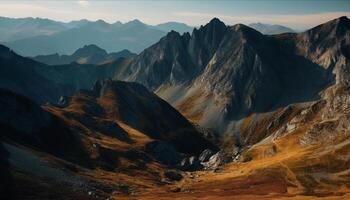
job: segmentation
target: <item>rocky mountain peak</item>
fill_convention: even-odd
[[[328,36],[328,38],[345,36],[344,35],[345,33],[350,30],[350,21],[346,16],[342,16],[342,17],[332,20],[320,25],[315,27],[311,29],[306,32],[307,33],[310,35],[316,34],[322,36],[320,37],[327,36]]]
[[[105,25],[110,25],[108,23],[103,20],[100,19],[96,21],[96,24]]]
[[[217,18],[213,18],[210,22],[205,25],[200,27],[199,32],[203,32],[207,34],[211,34],[216,36],[217,37],[221,36],[226,32],[227,28],[227,26],[221,21]]]
[[[180,34],[177,32],[173,30],[171,30],[171,31],[167,33],[166,37],[169,38],[175,38],[180,37]]]
[[[214,18],[210,20],[210,22],[206,25],[213,24],[220,26],[224,25],[227,26],[223,23],[225,22],[223,22],[219,19],[215,17]]]
[[[98,55],[107,55],[107,52],[103,49],[97,46],[98,45],[91,44],[89,45],[85,45],[84,47],[80,48],[74,52],[73,56],[77,56],[79,57],[83,56]]]
[[[346,16],[342,16],[334,20],[337,22],[337,23],[342,25],[349,26],[350,23],[350,19]]]
[[[139,20],[137,19],[135,19],[126,23],[125,24],[125,25],[129,25],[130,27],[130,25],[135,26],[143,26],[147,25],[145,24]]]
[[[350,29],[350,19],[345,16],[343,16],[341,17],[337,19],[336,18],[337,31],[339,34],[343,34],[345,31],[349,31]]]

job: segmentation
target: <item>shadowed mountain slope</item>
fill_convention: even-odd
[[[205,149],[214,149],[218,148],[203,137],[192,124],[166,102],[155,95],[140,84],[106,80],[97,82],[92,90],[81,90],[71,97],[62,98],[58,105],[47,105],[42,107],[25,97],[6,90],[0,89],[0,107],[2,111],[0,115],[0,127],[2,131],[0,138],[1,178],[4,172],[9,176],[1,182],[8,185],[16,198],[21,199],[28,197],[27,190],[39,190],[44,187],[52,196],[47,198],[46,193],[34,193],[34,197],[44,199],[61,198],[64,193],[64,198],[77,197],[86,199],[107,198],[114,191],[121,194],[165,184],[168,180],[164,174],[169,170],[176,174],[180,173],[177,168],[182,158],[187,155],[197,155]],[[59,191],[51,191],[59,186]],[[3,163],[10,163],[4,167]],[[93,197],[89,191],[93,191]],[[34,183],[35,187],[31,188]]]
[[[69,92],[71,90],[64,84],[56,84],[51,80],[45,77],[35,70],[38,68],[45,68],[45,65],[29,59],[20,56],[16,54],[8,48],[0,45],[0,88],[8,89],[36,100],[39,102],[55,101],[59,98],[59,94],[65,91]]]
[[[104,115],[108,118],[120,121],[144,133],[152,138],[168,142],[176,147],[178,151],[185,153],[191,153],[198,154],[207,147],[214,148],[211,144],[204,139],[196,130],[191,123],[167,103],[149,91],[143,86],[137,83],[131,83],[109,80],[97,81],[93,88],[92,92],[81,91],[78,95],[72,97],[73,102],[68,101],[67,110],[71,106],[78,106],[85,109],[82,112],[94,115]],[[91,100],[84,102],[84,99],[92,99],[97,104],[90,104]]]
[[[72,95],[76,91],[80,89],[87,89],[92,87],[97,80],[112,77],[115,72],[116,66],[114,65],[89,65],[91,64],[83,65],[75,63],[64,65],[49,66],[18,55],[8,48],[0,45],[0,64],[1,62],[0,71],[0,88],[7,89],[26,96],[36,101],[41,104],[48,102],[57,102],[60,96]],[[129,60],[125,58],[120,58],[112,62],[117,65],[121,65]]]

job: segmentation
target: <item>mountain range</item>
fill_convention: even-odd
[[[18,195],[19,200],[33,194],[35,198],[44,199],[102,199],[110,198],[125,199],[178,199],[225,199],[229,198],[250,199],[262,198],[269,199],[314,199],[320,197],[339,199],[350,198],[349,182],[350,124],[349,120],[350,100],[350,38],[350,20],[346,17],[340,17],[300,33],[264,34],[244,24],[228,26],[216,18],[204,25],[193,29],[192,33],[171,31],[137,55],[117,58],[109,62],[99,61],[106,59],[106,52],[94,45],[86,46],[76,52],[79,56],[71,55],[73,62],[61,65],[48,65],[20,55],[4,45],[0,46],[0,98],[0,128],[5,131],[0,138],[1,173],[6,195]],[[90,65],[78,61],[87,55]],[[104,52],[102,57],[95,58],[99,52]]]
[[[73,63],[71,67],[56,66],[46,67],[38,63],[33,65],[42,66],[35,71],[46,79],[62,85],[68,85],[75,90],[79,88],[86,89],[91,87],[98,77],[103,78],[113,78],[121,80],[139,82],[175,106],[189,118],[193,118],[196,122],[205,127],[214,129],[220,132],[233,132],[234,122],[256,112],[266,112],[296,102],[310,101],[319,98],[318,93],[333,82],[333,72],[341,69],[333,60],[341,56],[346,60],[347,45],[341,42],[346,35],[348,19],[340,18],[302,33],[291,33],[271,36],[265,35],[247,26],[240,24],[232,26],[227,26],[222,22],[215,18],[206,25],[194,30],[192,34],[186,33],[181,35],[173,30],[157,42],[138,55],[130,58],[125,58],[103,65],[89,67]],[[325,53],[319,50],[313,52],[311,47],[306,44],[321,45],[319,49],[328,49]],[[324,37],[322,41],[315,40],[313,35],[315,31],[320,32]],[[82,80],[74,76],[84,70],[89,75]],[[324,41],[334,41],[331,37],[341,38],[333,45]],[[342,80],[341,75],[337,75],[335,80]],[[337,31],[338,27],[344,27],[342,32]],[[190,102],[194,106],[187,106]],[[326,44],[332,46],[322,47]]]
[[[293,50],[292,42],[286,42],[288,37],[292,38],[308,33],[267,36],[247,26],[240,24],[233,26],[227,26],[218,19],[214,19],[206,25],[194,30],[192,35],[188,34],[181,35],[175,32],[171,32],[157,43],[145,50],[125,66],[119,66],[115,78],[123,80],[140,82],[176,107],[189,118],[208,128],[212,128],[220,132],[235,132],[235,123],[232,123],[253,113],[270,111],[282,106],[297,102],[317,99],[318,93],[332,82],[332,74],[330,68],[319,64],[305,56],[301,56]],[[336,30],[338,21],[330,22]]]
[[[0,41],[18,53],[25,56],[33,56],[59,53],[60,54],[71,54],[77,49],[88,44],[95,44],[110,52],[121,51],[125,49],[138,53],[150,45],[156,42],[170,30],[175,30],[181,32],[190,32],[193,28],[183,23],[171,22],[155,25],[147,25],[138,20],[134,20],[126,23],[117,22],[110,24],[102,20],[92,21],[85,20],[73,21],[66,23],[48,19],[36,18],[9,18],[1,17],[0,20]]]
[[[21,55],[34,57],[40,55],[57,54],[71,54],[77,49],[88,44],[95,44],[110,52],[122,51],[123,49],[127,49],[133,52],[139,53],[146,48],[156,42],[167,33],[173,30],[182,34],[186,32],[192,32],[193,28],[183,23],[175,22],[169,22],[156,25],[148,25],[138,20],[134,20],[126,23],[116,22],[111,24],[102,20],[94,21],[90,21],[85,19],[76,21],[66,22],[60,22],[48,19],[36,18],[12,18],[0,17],[0,41]],[[265,34],[274,34],[288,32],[293,32],[293,30],[283,26],[257,23],[248,25]]]
[[[113,53],[108,53],[103,49],[95,45],[90,44],[92,45],[86,45],[83,47],[78,49],[71,55],[60,55],[56,53],[57,54],[45,55],[41,55],[33,57],[33,59],[39,62],[44,63],[50,65],[56,65],[69,64],[73,62],[75,62],[81,64],[103,64],[115,61],[119,58],[127,58],[135,56],[137,54],[132,53],[129,51],[125,49],[119,52]]]

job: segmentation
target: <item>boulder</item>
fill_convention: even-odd
[[[65,96],[60,96],[59,101],[58,99],[57,105],[61,107],[66,107],[67,106],[69,102],[69,98]]]
[[[181,161],[180,167],[182,170],[191,171],[199,170],[203,168],[203,167],[200,162],[198,158],[199,157],[193,156],[185,158]]]
[[[205,149],[199,156],[199,161],[202,162],[207,162],[214,153],[213,151],[209,149]]]
[[[207,162],[201,163],[204,165],[205,169],[214,169],[218,168],[218,167],[228,163],[232,161],[232,155],[230,155],[224,152],[224,151],[220,151],[210,157],[209,161]]]

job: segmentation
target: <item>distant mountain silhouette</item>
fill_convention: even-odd
[[[137,54],[132,53],[126,49],[119,52],[113,53],[107,53],[106,51],[95,45],[85,45],[84,47],[80,48],[71,55],[60,55],[56,53],[57,54],[45,55],[40,55],[32,58],[35,60],[49,65],[56,65],[69,64],[73,62],[75,62],[81,64],[103,64],[107,63],[112,62],[119,58],[129,58],[134,56]]]
[[[248,26],[259,31],[260,32],[264,34],[271,35],[285,33],[290,33],[295,32],[294,30],[288,27],[280,25],[275,25],[259,23],[252,23],[248,25]]]
[[[6,42],[18,40],[31,37],[40,36],[50,35],[66,30],[67,28],[63,23],[47,19],[37,18],[30,18],[32,17],[24,18],[14,18],[0,17],[0,42]]]
[[[156,25],[155,28],[156,28],[165,32],[169,32],[173,30],[179,32],[181,34],[185,33],[186,32],[192,32],[194,28],[195,27],[188,26],[187,24],[175,22],[166,22],[168,23],[164,23]]]
[[[171,22],[153,26],[145,24],[138,20],[134,20],[126,23],[117,22],[110,24],[102,20],[92,21],[84,19],[76,21],[72,21],[67,23],[46,19],[38,18],[17,18],[19,19],[1,17],[0,20],[0,42],[2,42],[7,46],[11,47],[14,51],[24,56],[32,56],[54,54],[56,53],[64,55],[71,54],[77,49],[88,44],[95,44],[109,52],[118,52],[127,49],[133,52],[139,53],[147,47],[156,42],[168,32],[172,30],[183,32],[192,30],[192,28],[183,23]]]

